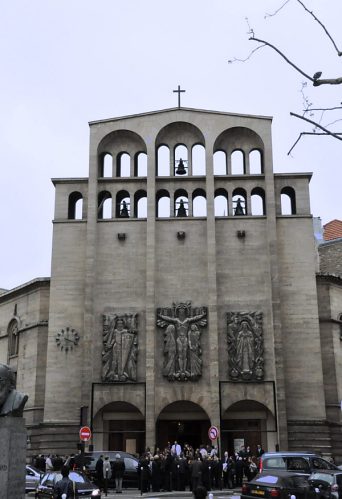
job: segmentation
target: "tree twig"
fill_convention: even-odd
[[[266,45],[261,45],[251,51],[249,55],[244,59],[235,58],[235,56],[233,59],[229,60],[228,61],[229,64],[236,62],[245,62],[250,59],[255,52],[265,46]]]
[[[310,11],[301,0],[297,0],[298,3],[301,4],[305,11],[309,13],[314,19],[322,28],[325,32],[328,37],[332,43],[338,55],[338,56],[342,56],[342,53],[338,48],[334,40],[328,31],[323,23],[314,15],[313,11]]]
[[[304,113],[314,111],[330,111],[335,110],[342,109],[342,107],[335,107],[331,108],[312,108],[304,110],[303,111]]]
[[[303,71],[291,61],[276,47],[270,43],[264,40],[258,39],[253,36],[248,39],[251,40],[256,41],[270,47],[271,48],[275,51],[290,65],[298,72],[304,76],[306,78],[311,81],[312,81],[314,85],[316,81],[317,82],[320,80],[315,80]]]
[[[286,4],[287,4],[291,1],[290,0],[286,0],[274,13],[270,14],[271,13],[266,13],[264,17],[265,20],[266,18],[275,16],[278,12],[284,8]]]
[[[339,137],[340,134],[339,134],[332,132],[321,125],[320,124],[309,119],[304,116],[302,116],[292,112],[290,112],[290,115],[298,118],[299,119],[303,120],[319,128],[325,132],[325,133],[330,135],[336,138],[337,139],[342,141],[342,137]]]
[[[297,139],[291,148],[288,152],[287,155],[290,155],[292,151],[295,147],[303,135],[309,135],[322,136],[326,136],[331,134],[320,132],[301,132],[298,137]],[[338,133],[335,135],[342,135],[342,133]]]

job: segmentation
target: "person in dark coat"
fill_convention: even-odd
[[[173,490],[172,489],[172,475],[173,457],[170,451],[168,451],[165,459],[164,466],[164,478],[165,476],[164,490],[169,491]]]
[[[191,465],[191,477],[192,491],[195,491],[198,487],[198,486],[202,484],[202,475],[203,465],[200,457],[198,455],[193,461]]]
[[[149,466],[150,462],[148,454],[144,454],[140,459],[139,462],[140,480],[141,493],[149,492],[150,486],[150,468]]]
[[[61,471],[62,479],[57,482],[54,486],[54,490],[53,491],[54,495],[54,499],[62,499],[62,494],[65,494],[66,499],[73,499],[78,497],[76,483],[69,479],[69,467],[63,466]]]
[[[151,479],[152,491],[155,492],[159,492],[161,488],[162,482],[161,462],[160,458],[158,454],[156,454],[153,459],[152,464],[152,472]]]
[[[97,486],[101,489],[103,489],[103,483],[104,479],[103,470],[103,455],[100,455],[100,456],[97,461],[95,466],[96,476],[96,482]]]
[[[112,466],[113,474],[115,479],[116,489],[116,493],[122,493],[122,483],[124,475],[125,469],[125,464],[119,453],[117,453],[115,457],[115,459]]]
[[[239,487],[243,486],[242,485],[244,469],[244,462],[242,457],[238,457],[236,463],[236,485]]]

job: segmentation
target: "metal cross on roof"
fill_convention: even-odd
[[[186,92],[185,90],[181,90],[180,85],[178,85],[178,89],[177,90],[173,90],[173,93],[178,93],[178,107],[181,107],[180,100],[180,95],[181,93],[185,93]]]

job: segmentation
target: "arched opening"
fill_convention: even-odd
[[[118,154],[117,159],[117,177],[130,177],[130,165],[131,159],[129,154],[125,152]]]
[[[205,149],[203,145],[198,144],[193,146],[192,151],[192,175],[205,175],[206,171],[205,150]]]
[[[265,215],[266,213],[265,198],[265,193],[263,189],[261,188],[254,188],[251,192],[251,214],[254,215]]]
[[[69,196],[68,205],[68,219],[72,220],[81,219],[83,218],[83,198],[81,193],[74,191],[76,192],[72,192]]]
[[[216,151],[213,156],[213,167],[214,175],[226,175],[227,173],[227,161],[226,154],[225,152],[220,150],[221,151]]]
[[[143,152],[140,152],[135,155],[134,161],[135,159],[134,166],[134,176],[142,177],[146,177],[147,175],[147,154]]]
[[[181,176],[188,175],[188,150],[186,146],[181,144],[175,147],[175,159],[174,172],[175,176]],[[183,171],[183,173],[179,172]]]
[[[261,151],[257,149],[255,149],[250,152],[249,157],[249,161],[250,173],[253,174],[261,174],[264,172],[263,165],[263,159]]]
[[[142,190],[140,190],[135,193],[134,198],[134,216],[138,218],[147,218],[147,195],[146,191]]]
[[[107,153],[105,153],[102,157],[102,169],[100,169],[100,173],[99,176],[102,177],[112,177],[113,175],[113,159],[111,154]]]
[[[103,191],[99,193],[98,198],[98,219],[111,219],[112,217],[112,199],[111,194],[107,191]]]
[[[175,192],[174,199],[174,216],[177,217],[185,217],[189,216],[188,205],[188,196],[187,192],[183,189],[179,189]]]
[[[170,209],[170,195],[168,191],[166,190],[159,190],[156,195],[156,216],[159,218],[168,218],[171,216]]]
[[[232,200],[233,204],[233,215],[236,216],[242,216],[247,214],[247,197],[246,192],[244,189],[240,188],[236,188],[233,192]]]
[[[19,351],[19,324],[17,319],[12,319],[9,324],[7,329],[8,335],[8,356],[11,357],[17,356]]]
[[[233,404],[223,412],[221,424],[221,438],[222,452],[227,451],[231,454],[241,451],[242,447],[250,447],[251,453],[256,456],[257,445],[261,445],[264,450],[274,451],[277,438],[276,425],[274,416],[270,410],[263,404],[254,400],[242,400]]]
[[[141,454],[145,449],[145,420],[143,415],[137,407],[129,403],[120,401],[116,401],[106,405],[96,414],[93,420],[93,440],[95,449],[112,451],[119,450],[134,454]]]
[[[192,196],[193,208],[193,216],[196,217],[206,217],[207,215],[207,211],[206,194],[204,190],[202,189],[197,189],[193,192]]]
[[[232,152],[231,157],[231,172],[233,175],[237,174],[241,174],[240,175],[245,173],[245,166],[244,155],[243,151],[239,150],[236,150]]]
[[[228,207],[228,194],[226,190],[221,188],[215,191],[214,207],[215,213],[215,217],[229,216],[227,215],[229,214]]]
[[[292,215],[296,214],[296,201],[295,190],[291,187],[288,186],[281,189],[281,214],[284,215]]]
[[[157,176],[170,176],[170,152],[169,148],[165,145],[160,145],[162,146],[158,147],[157,154]]]
[[[116,199],[116,207],[115,214],[116,218],[128,218],[130,215],[130,196],[128,192],[124,190],[117,192]]]
[[[159,415],[157,422],[157,443],[160,448],[165,448],[169,442],[173,442],[177,441],[183,449],[185,443],[191,445],[194,449],[199,448],[200,445],[209,443],[208,434],[208,430],[210,426],[210,421],[208,415],[199,405],[189,401],[176,401],[166,406]]]

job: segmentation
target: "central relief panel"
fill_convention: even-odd
[[[170,381],[197,381],[202,375],[202,361],[201,336],[202,328],[207,327],[207,307],[200,307],[196,308],[191,306],[191,302],[184,303],[173,303],[172,308],[157,308],[157,326],[164,329],[164,362],[162,374]]]

